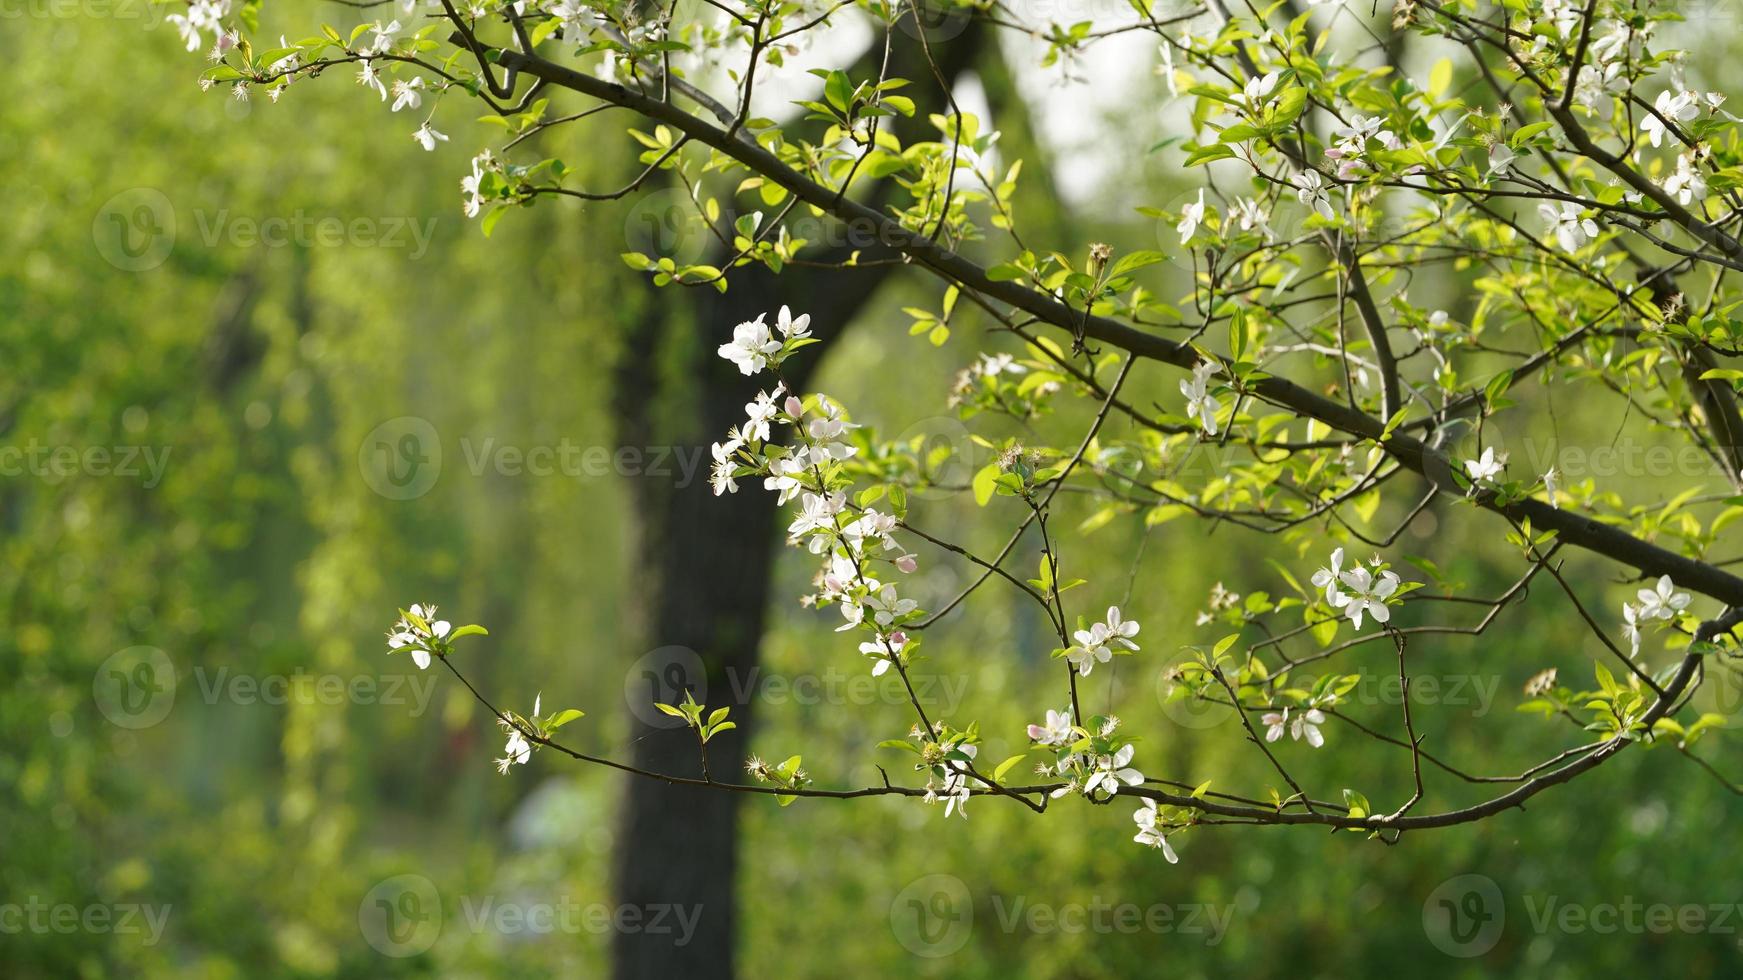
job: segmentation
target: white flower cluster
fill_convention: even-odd
[[[1343,570],[1344,550],[1340,547],[1332,552],[1329,566],[1318,569],[1312,577],[1313,584],[1324,589],[1327,601],[1335,608],[1343,609],[1358,631],[1362,627],[1365,614],[1382,624],[1389,622],[1391,610],[1386,601],[1400,588],[1400,579],[1393,571],[1383,569],[1383,561],[1377,556],[1371,560],[1372,570],[1359,564],[1348,570]]]
[[[429,666],[434,648],[442,641],[447,639],[452,628],[448,621],[435,619],[437,610],[434,605],[413,603],[388,633],[389,652],[407,651],[419,669],[425,669]]]
[[[1099,723],[1094,731],[1074,725],[1069,710],[1049,710],[1043,724],[1028,725],[1027,734],[1036,747],[1051,749],[1055,752],[1054,762],[1041,764],[1038,768],[1040,775],[1064,778],[1065,782],[1049,794],[1056,799],[1080,792],[1092,801],[1103,802],[1117,795],[1122,787],[1137,787],[1145,781],[1144,774],[1130,765],[1135,755],[1135,747],[1116,736],[1120,721],[1117,717],[1092,719],[1092,724]],[[1166,838],[1165,826],[1155,800],[1142,798],[1133,818],[1139,829],[1134,841],[1160,849],[1172,864],[1179,860]]]
[[[1183,379],[1179,382],[1180,390],[1187,400],[1186,409],[1187,417],[1197,419],[1207,435],[1215,436],[1218,432],[1217,416],[1221,408],[1221,403],[1210,390],[1210,378],[1220,370],[1216,362],[1204,361],[1194,366],[1191,381]]]
[[[1635,602],[1625,602],[1623,606],[1623,633],[1630,643],[1630,655],[1638,657],[1640,649],[1642,627],[1657,623],[1667,623],[1675,620],[1690,604],[1691,596],[1687,593],[1676,591],[1669,574],[1660,577],[1653,588],[1642,588],[1637,591]]]
[[[197,51],[202,46],[202,32],[209,32],[216,36],[227,36],[222,21],[231,11],[231,0],[194,0],[189,3],[185,14],[169,14],[166,19],[175,27],[189,52]]]
[[[728,431],[726,441],[713,443],[711,482],[715,494],[736,493],[740,477],[762,476],[764,488],[777,493],[780,505],[797,499],[800,507],[787,529],[789,542],[823,558],[824,564],[815,579],[817,591],[801,600],[809,604],[833,603],[840,607],[844,621],[837,631],[860,629],[871,635],[858,649],[871,660],[874,677],[904,663],[918,642],[901,628],[921,614],[916,601],[902,596],[895,584],[882,581],[874,573],[874,562],[884,562],[901,574],[915,572],[918,560],[895,539],[898,517],[869,506],[851,507],[838,464],[858,453],[847,440],[857,425],[848,421],[840,405],[823,394],[813,395],[809,405],[779,382],[746,405],[746,422]],[[732,340],[719,346],[717,353],[747,375],[778,369],[785,358],[811,339],[809,315],[795,315],[783,305],[772,328],[763,315],[735,326]],[[792,427],[793,446],[776,445],[777,426]]]
[[[1088,629],[1075,631],[1073,637],[1076,643],[1066,651],[1066,658],[1081,676],[1088,676],[1096,663],[1107,663],[1116,652],[1123,653],[1140,650],[1139,646],[1130,639],[1140,631],[1140,624],[1134,620],[1125,620],[1117,606],[1109,606],[1105,621],[1092,624]]]
[[[498,724],[509,734],[505,746],[505,757],[495,760],[499,773],[506,774],[511,766],[517,764],[526,764],[530,759],[533,747],[520,728],[508,717],[498,717]],[[532,714],[535,718],[539,715],[542,695],[536,695]]]

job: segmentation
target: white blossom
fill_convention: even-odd
[[[1548,224],[1558,243],[1566,251],[1574,253],[1600,234],[1599,225],[1591,218],[1582,218],[1582,207],[1576,202],[1563,202],[1559,210],[1552,203],[1544,202],[1538,205],[1539,213]]]
[[[783,305],[778,312],[776,325],[782,336],[791,339],[801,339],[809,336],[810,314],[803,314],[797,317],[791,316],[788,306]]]
[[[394,100],[391,105],[391,111],[396,112],[408,107],[415,109],[421,106],[424,79],[420,76],[415,76],[410,79],[400,79],[395,81],[392,90]]]
[[[1334,596],[1338,593],[1339,577],[1344,556],[1344,551],[1342,547],[1337,547],[1331,554],[1329,567],[1323,567],[1315,571],[1311,580],[1314,585],[1324,589],[1328,602],[1334,601]]]
[[[506,717],[498,718],[498,723],[509,733],[505,747],[505,757],[495,761],[499,772],[506,774],[511,766],[517,764],[527,764],[532,753],[532,745],[525,737],[521,730]],[[532,715],[535,719],[540,712],[541,695],[536,696]]]
[[[1655,588],[1637,590],[1639,618],[1641,622],[1652,620],[1672,620],[1691,603],[1691,598],[1688,593],[1676,592],[1669,574],[1658,578]]]
[[[716,442],[711,445],[711,452],[713,463],[710,480],[714,495],[718,496],[726,492],[736,493],[738,488],[734,475],[737,463],[731,457],[740,447],[738,440],[732,439],[725,443]]]
[[[1487,447],[1479,459],[1464,461],[1464,467],[1473,484],[1493,483],[1502,475],[1508,458],[1506,453],[1496,454],[1493,447]]]
[[[1180,390],[1187,400],[1186,413],[1188,417],[1198,419],[1207,435],[1215,436],[1218,431],[1217,415],[1221,406],[1219,400],[1209,392],[1209,378],[1220,369],[1214,362],[1205,361],[1194,366],[1191,381],[1183,379],[1179,382]]]
[[[1324,738],[1319,727],[1326,721],[1326,716],[1316,707],[1296,714],[1291,720],[1289,707],[1285,707],[1281,713],[1271,712],[1262,716],[1261,721],[1267,726],[1266,741],[1273,742],[1279,740],[1287,729],[1292,740],[1306,740],[1311,747],[1318,748],[1324,745]]]
[[[1184,245],[1193,237],[1205,216],[1204,190],[1200,188],[1198,192],[1196,203],[1188,204],[1182,211],[1182,218],[1175,228],[1180,234],[1180,243]]]
[[[1329,220],[1335,216],[1325,190],[1323,179],[1317,170],[1307,169],[1290,176],[1291,184],[1295,186],[1297,200],[1312,207],[1320,216]]]
[[[1358,566],[1340,575],[1340,580],[1349,591],[1340,591],[1332,599],[1332,605],[1343,609],[1358,631],[1362,628],[1364,614],[1371,615],[1375,621],[1383,624],[1389,621],[1390,609],[1385,600],[1395,593],[1400,584],[1398,576],[1389,570],[1381,572],[1377,579],[1366,567]]]
[[[1169,842],[1162,828],[1157,826],[1158,810],[1156,800],[1145,798],[1140,801],[1140,807],[1134,814],[1134,821],[1139,829],[1134,839],[1137,843],[1160,849],[1168,863],[1177,864],[1179,859]]]
[[[1693,163],[1692,155],[1687,152],[1678,157],[1676,171],[1665,179],[1663,186],[1665,191],[1678,199],[1681,204],[1688,205],[1705,199],[1708,188],[1704,175],[1698,166]]]
[[[432,128],[427,121],[421,127],[412,134],[414,139],[427,151],[435,151],[437,141],[445,142],[449,140],[448,136]]]
[[[1030,724],[1027,728],[1027,734],[1031,740],[1040,745],[1056,747],[1068,744],[1072,741],[1072,724],[1069,711],[1058,711],[1047,709],[1045,723],[1041,725]]]
[[[1658,95],[1654,103],[1655,113],[1649,113],[1642,119],[1641,128],[1655,148],[1661,146],[1669,123],[1689,121],[1699,113],[1695,93],[1686,91],[1678,92],[1667,90]]]
[[[1141,772],[1128,766],[1134,755],[1134,745],[1127,744],[1113,754],[1097,756],[1094,768],[1084,782],[1083,791],[1086,796],[1092,796],[1099,790],[1104,790],[1111,796],[1117,794],[1121,785],[1137,786],[1145,780]]]
[[[754,442],[767,442],[771,437],[770,423],[779,416],[781,408],[777,401],[784,392],[784,385],[778,383],[773,392],[759,392],[754,401],[746,404],[747,421],[743,428],[743,435],[746,440]]]
[[[719,355],[735,364],[743,375],[749,376],[761,370],[769,364],[772,357],[780,352],[782,345],[773,339],[769,326],[764,322],[765,314],[751,321],[742,322],[735,327],[732,340],[718,348]]]

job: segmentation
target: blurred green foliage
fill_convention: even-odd
[[[543,754],[505,779],[491,768],[497,730],[451,678],[431,671],[430,701],[255,704],[211,687],[229,677],[332,676],[348,682],[416,673],[380,641],[395,607],[426,600],[493,633],[472,643],[471,677],[505,704],[570,703],[589,713],[564,733],[580,749],[622,752],[625,673],[638,654],[618,642],[626,497],[637,478],[474,475],[465,447],[610,443],[609,396],[596,379],[647,300],[639,276],[621,266],[624,208],[548,206],[509,216],[488,241],[460,213],[455,181],[486,132],[452,124],[452,143],[426,155],[399,118],[362,103],[344,80],[300,84],[276,107],[198,96],[195,61],[139,7],[142,17],[23,15],[0,35],[13,95],[0,110],[0,197],[0,445],[151,446],[168,453],[160,481],[92,474],[6,476],[0,487],[0,903],[168,907],[163,936],[48,929],[0,931],[0,974],[9,977],[313,977],[601,975],[606,935],[505,933],[475,920],[483,901],[605,903],[614,776]],[[1060,801],[1052,818],[977,798],[965,823],[908,801],[747,803],[740,966],[745,975],[1102,976],[1589,976],[1656,969],[1688,977],[1735,975],[1743,958],[1735,931],[1639,933],[1534,928],[1543,903],[1732,905],[1743,899],[1743,875],[1722,837],[1743,805],[1693,766],[1663,751],[1633,753],[1498,820],[1382,844],[1310,830],[1203,828],[1177,838],[1179,866],[1131,843],[1130,806]],[[1315,536],[1264,542],[1180,520],[1140,536],[1110,526],[1078,556],[1084,611],[1126,597],[1144,621],[1144,652],[1092,677],[1085,703],[1122,715],[1148,772],[1255,793],[1270,776],[1232,725],[1182,725],[1159,702],[1177,646],[1222,635],[1193,621],[1209,586],[1286,588],[1262,557],[1310,568],[1327,546]],[[1523,769],[1578,736],[1512,712],[1524,680],[1546,665],[1575,671],[1589,649],[1545,585],[1486,636],[1420,644],[1422,670],[1488,686],[1494,702],[1418,713],[1432,750],[1489,773]],[[941,627],[919,669],[964,694],[952,721],[980,720],[991,759],[1019,753],[1021,727],[1047,707],[1023,696],[1059,671],[1033,613],[990,588]],[[926,296],[912,281],[887,291],[831,356],[819,385],[892,433],[940,416],[952,369],[969,360],[978,338],[961,329],[939,356],[887,313]],[[756,744],[773,759],[800,749],[819,786],[872,785],[907,758],[869,747],[911,723],[903,703],[858,704],[844,680],[819,704],[766,687]],[[763,683],[864,673],[823,617],[795,607],[812,567],[798,554],[781,562]],[[362,479],[357,455],[374,428],[404,415],[432,423],[447,453],[443,479],[415,501],[388,500]],[[1443,955],[1424,932],[1424,905],[1443,880],[1485,874],[1506,896],[1506,926],[1492,952],[1469,960]],[[421,955],[382,956],[359,923],[372,886],[401,873],[429,878],[444,902],[440,940]],[[139,730],[113,724],[97,706],[113,654],[142,644],[165,652],[179,679],[168,718]],[[270,247],[238,240],[234,222],[296,217],[435,222],[427,250],[313,242]],[[1408,758],[1333,726],[1324,752],[1281,746],[1323,795],[1405,779]],[[1436,561],[1473,594],[1492,595],[1520,570],[1515,556],[1467,548],[1470,514],[1441,508],[1441,530],[1399,546]],[[146,187],[173,211],[173,245],[153,269],[118,269],[113,214],[136,217]],[[920,503],[921,520],[994,548],[1006,532],[960,494]],[[952,953],[901,924],[909,900],[933,901],[941,880],[962,945]],[[1029,918],[1074,905],[1172,909],[1169,928],[1122,931],[1117,919]],[[928,554],[922,590],[943,597],[967,580],[962,568]],[[1153,245],[1155,229],[1134,223],[1094,229],[1128,249]],[[611,175],[629,157],[571,145],[569,158]],[[1374,727],[1397,726],[1393,704],[1352,708]],[[1044,420],[1034,438],[1063,440],[1078,419]],[[1395,667],[1378,645],[1358,661],[1380,678]],[[1735,763],[1734,739],[1724,732],[1704,747]],[[1610,569],[1572,566],[1601,587]]]

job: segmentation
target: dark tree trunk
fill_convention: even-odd
[[[631,764],[647,770],[690,776],[702,775],[694,733],[646,710],[645,699],[678,700],[685,685],[712,708],[730,705],[738,728],[719,735],[708,746],[709,767],[715,779],[741,781],[756,712],[748,697],[764,625],[777,534],[775,497],[756,480],[743,481],[738,493],[715,497],[702,470],[683,487],[639,482],[634,490],[631,571],[625,590],[639,646],[634,688],[645,700],[639,711],[632,703]],[[735,324],[786,305],[813,316],[812,331],[821,341],[783,367],[783,375],[800,391],[830,345],[874,292],[892,266],[841,270],[789,267],[778,279],[761,266],[734,270],[730,292],[669,287],[656,293],[655,308],[636,325],[619,357],[615,389],[618,441],[622,446],[682,446],[703,451],[745,418],[744,406],[772,376],[745,377],[715,352]],[[737,808],[742,795],[631,777],[626,781],[614,852],[614,900],[649,921],[665,907],[664,925],[680,922],[671,907],[681,905],[694,934],[621,928],[613,933],[613,975],[620,980],[732,977],[736,932]],[[944,76],[953,77],[972,61],[980,32],[973,29],[933,53]],[[898,44],[892,73],[926,85],[932,76],[915,43]],[[918,123],[903,121],[902,138],[919,138]],[[817,257],[843,259],[854,245]],[[875,59],[855,69],[861,75],[876,72]]]
[[[639,653],[628,688],[636,695],[675,703],[687,686],[712,708],[730,705],[738,727],[715,737],[708,745],[710,769],[716,779],[739,781],[755,714],[748,683],[755,675],[774,555],[776,498],[755,480],[744,480],[738,493],[714,496],[702,469],[689,485],[638,485],[633,504],[632,569],[626,588]],[[678,906],[695,921],[694,935],[622,929],[613,934],[615,977],[730,977],[735,930],[737,795],[632,778],[626,787],[615,848],[615,900],[649,920],[663,907]],[[780,298],[768,273],[751,271],[738,275],[729,295],[649,318],[623,356],[617,376],[619,435],[621,445],[702,447],[744,420],[744,406],[771,376],[746,377],[714,352],[736,323],[788,303],[797,310],[810,310],[825,340],[783,370],[797,387],[843,321],[833,317],[860,304],[875,284],[871,274],[846,272],[830,278],[830,296],[804,291],[821,283],[783,276]],[[632,764],[643,769],[686,776],[702,776],[694,733],[644,705],[632,705]],[[669,907],[665,923],[682,921]]]

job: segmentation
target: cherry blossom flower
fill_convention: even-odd
[[[1654,589],[1640,589],[1637,593],[1639,618],[1641,622],[1652,620],[1672,620],[1690,604],[1691,598],[1689,594],[1675,591],[1670,575],[1663,575],[1657,582]]]
[[[1696,95],[1691,91],[1674,92],[1667,90],[1660,93],[1654,103],[1655,113],[1648,114],[1642,119],[1641,127],[1654,147],[1661,147],[1669,123],[1684,122],[1694,118],[1699,112]]]
[[[1317,170],[1307,169],[1290,176],[1291,184],[1295,186],[1298,201],[1311,207],[1323,218],[1332,219],[1335,215],[1325,190],[1323,179]]]
[[[1266,741],[1274,742],[1280,739],[1287,728],[1292,740],[1306,740],[1312,748],[1323,747],[1324,739],[1319,727],[1326,721],[1326,716],[1317,708],[1310,707],[1305,711],[1297,714],[1291,720],[1289,707],[1285,707],[1281,713],[1266,713],[1260,720],[1267,725]]]
[[[1088,676],[1096,663],[1107,663],[1115,652],[1110,647],[1116,645],[1132,651],[1140,649],[1130,638],[1139,632],[1139,624],[1135,621],[1122,620],[1118,606],[1110,606],[1107,612],[1107,621],[1092,624],[1089,629],[1075,631],[1073,636],[1077,643],[1066,651],[1066,660],[1076,668],[1081,676]]]
[[[1256,200],[1249,198],[1237,198],[1235,202],[1232,217],[1243,231],[1261,230],[1268,240],[1274,234],[1268,222],[1268,216]]]
[[[412,134],[415,141],[419,143],[426,151],[434,151],[438,141],[445,142],[450,139],[447,135],[433,129],[427,121]],[[269,95],[276,93],[278,89],[269,90]]]
[[[737,439],[732,439],[725,443],[716,442],[711,445],[711,452],[713,463],[710,480],[714,495],[718,496],[725,492],[737,493],[738,487],[733,475],[737,465],[731,456],[741,447]]]
[[[1141,626],[1136,620],[1124,620],[1118,606],[1110,606],[1107,611],[1105,623],[1107,642],[1122,646],[1133,652],[1141,648],[1129,638],[1138,635]]]
[[[1558,494],[1558,484],[1560,476],[1556,468],[1552,466],[1542,474],[1541,480],[1544,485],[1547,498],[1554,508],[1559,509]]]
[[[784,386],[778,383],[772,394],[767,392],[759,392],[754,401],[745,405],[748,420],[743,429],[744,438],[749,441],[758,442],[767,442],[771,437],[770,424],[780,413],[781,409],[777,402],[784,390]]]
[[[770,329],[764,321],[765,313],[752,321],[741,322],[734,329],[733,340],[717,348],[719,355],[735,364],[743,375],[749,376],[761,370],[769,364],[772,357],[780,352],[782,345],[773,339]]]
[[[1591,218],[1582,218],[1582,207],[1574,202],[1563,202],[1559,210],[1551,203],[1545,202],[1538,205],[1539,213],[1548,224],[1562,249],[1571,253],[1577,251],[1600,234],[1599,226]]]
[[[824,495],[807,491],[803,493],[801,512],[788,527],[789,536],[797,537],[819,529],[833,530],[835,525],[835,517],[845,506],[845,498],[843,494]]]
[[[784,505],[801,491],[804,486],[803,480],[807,469],[804,455],[796,455],[775,460],[770,466],[769,475],[765,477],[764,488],[778,492],[777,505]]]
[[[461,180],[462,191],[467,197],[463,207],[464,216],[474,217],[479,213],[482,204],[481,183],[485,175],[485,168],[493,162],[488,150],[474,157],[471,163],[472,173]]]
[[[790,339],[801,339],[809,336],[810,314],[803,314],[797,317],[791,316],[788,306],[784,305],[778,310],[776,327],[783,337]]]
[[[1096,758],[1095,768],[1086,779],[1083,786],[1085,796],[1093,796],[1099,790],[1105,790],[1109,796],[1116,795],[1121,785],[1137,786],[1144,781],[1143,773],[1128,766],[1134,754],[1134,746],[1128,743],[1112,755],[1102,755]]]
[[[1631,648],[1630,657],[1638,657],[1640,649],[1641,639],[1640,625],[1643,619],[1636,607],[1630,603],[1624,603],[1622,631],[1625,638],[1629,640]]]
[[[1334,549],[1330,557],[1330,565],[1316,570],[1311,580],[1315,586],[1323,588],[1328,602],[1335,602],[1334,597],[1340,592],[1338,588],[1342,562],[1344,558],[1344,551],[1342,547]]]
[[[889,626],[897,619],[907,615],[919,607],[915,600],[900,598],[894,585],[885,585],[873,594],[868,595],[864,604],[873,614],[873,620],[880,626]]]
[[[384,27],[378,21],[371,29],[374,36],[368,53],[377,54],[386,52],[392,48],[396,36],[401,29],[401,25],[398,20],[394,20]]]
[[[878,633],[873,641],[863,642],[859,645],[859,651],[875,660],[870,676],[877,677],[883,675],[890,667],[893,662],[893,657],[899,653],[908,640],[906,634],[898,630],[888,634]]]
[[[856,424],[848,423],[842,415],[840,407],[831,400],[819,396],[820,417],[812,419],[807,426],[807,433],[815,443],[811,449],[828,459],[840,460],[853,456],[857,449],[838,440],[849,431],[860,427]]]
[[[1389,570],[1381,572],[1377,580],[1368,569],[1359,565],[1341,574],[1340,580],[1351,591],[1338,593],[1332,600],[1334,606],[1342,608],[1357,630],[1362,628],[1364,613],[1371,615],[1376,622],[1384,624],[1390,620],[1390,610],[1385,600],[1395,593],[1400,584],[1398,576]]]
[[[511,766],[517,764],[527,764],[532,753],[532,745],[525,737],[520,728],[506,717],[498,718],[498,723],[509,733],[505,747],[505,757],[495,761],[499,772],[506,774]],[[541,695],[536,696],[532,715],[535,719],[540,712]]]
[[[392,112],[397,112],[404,108],[418,109],[421,105],[422,91],[425,86],[424,79],[420,76],[415,76],[410,79],[402,79],[396,80],[392,88],[394,99],[390,107]]]
[[[1198,192],[1196,203],[1190,204],[1183,208],[1181,221],[1177,224],[1176,229],[1180,234],[1180,243],[1184,245],[1192,238],[1205,217],[1204,189],[1200,188]]]
[[[966,818],[965,806],[972,793],[968,785],[968,774],[957,767],[962,764],[955,760],[947,760],[942,764],[945,770],[941,788],[935,787],[930,776],[924,801],[928,803],[934,803],[941,799],[946,801],[945,818],[949,818],[954,812]],[[972,760],[978,753],[978,746],[965,742],[946,748],[953,748]]]
[[[1706,198],[1708,188],[1704,175],[1698,167],[1692,163],[1692,154],[1684,153],[1678,157],[1676,171],[1663,182],[1664,190],[1678,199],[1682,204],[1688,205]]]
[[[1508,175],[1511,167],[1518,156],[1504,143],[1497,142],[1490,147],[1487,176],[1491,178]]]
[[[412,604],[407,610],[411,616],[399,619],[388,635],[389,653],[405,648],[419,669],[427,669],[431,661],[431,647],[435,642],[446,638],[453,627],[448,621],[435,619],[436,606],[426,604]]]
[[[1159,818],[1156,800],[1145,798],[1140,801],[1141,806],[1132,816],[1139,830],[1133,840],[1138,843],[1161,850],[1165,859],[1172,864],[1177,864],[1179,859],[1162,829],[1156,825]]]
[[[1104,643],[1105,637],[1100,632],[1103,628],[1102,624],[1096,624],[1089,630],[1080,630],[1073,632],[1077,644],[1067,649],[1066,660],[1075,667],[1081,676],[1089,676],[1096,662],[1105,663],[1111,659],[1112,653]]]
[[[1493,482],[1502,475],[1507,459],[1507,453],[1496,454],[1493,447],[1487,447],[1479,459],[1465,461],[1464,466],[1467,474],[1474,484],[1484,484]]]
[[[1279,71],[1271,71],[1260,77],[1251,79],[1243,86],[1243,97],[1248,109],[1256,113],[1264,106],[1271,101],[1271,97],[1277,86],[1280,76]]]
[[[1031,724],[1027,728],[1028,737],[1038,745],[1057,747],[1069,744],[1072,740],[1072,725],[1069,711],[1056,711],[1048,709],[1044,725]]]
[[[366,58],[361,61],[357,77],[359,84],[366,88],[373,88],[379,92],[382,101],[386,101],[388,94],[388,90],[372,60]]]
[[[1217,414],[1221,406],[1219,400],[1209,392],[1209,378],[1219,370],[1218,365],[1209,361],[1200,363],[1193,368],[1193,375],[1190,381],[1183,379],[1179,382],[1181,392],[1187,398],[1186,413],[1188,417],[1198,419],[1206,434],[1213,436],[1218,432]]]

